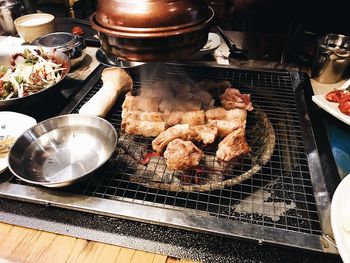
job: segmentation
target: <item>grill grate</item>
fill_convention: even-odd
[[[166,78],[190,78],[196,82],[204,79],[217,80],[228,80],[243,93],[250,93],[253,104],[259,105],[267,115],[275,131],[276,141],[275,149],[269,162],[257,173],[240,184],[208,192],[191,192],[169,191],[151,188],[130,182],[129,178],[133,175],[134,171],[111,158],[109,162],[103,166],[96,176],[92,176],[89,180],[71,186],[60,191],[105,199],[136,203],[150,206],[189,211],[221,218],[292,231],[317,235],[321,234],[320,224],[310,177],[307,156],[304,148],[292,82],[290,74],[285,72],[267,72],[243,71],[223,68],[191,67],[168,64],[156,74],[150,74],[146,77],[140,78],[140,74],[133,75],[135,88],[140,87],[141,83],[151,82]],[[120,108],[115,107],[107,118],[119,132],[121,119]],[[98,82],[75,108],[73,113],[78,111],[80,107],[98,91],[102,84]],[[137,136],[138,143],[149,143],[152,141]],[[13,177],[10,182],[18,184],[26,184]]]

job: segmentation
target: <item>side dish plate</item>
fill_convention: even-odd
[[[48,56],[53,58],[62,64],[64,69],[62,72],[62,76],[60,80],[53,85],[47,88],[40,90],[33,94],[18,98],[12,98],[5,100],[0,99],[0,108],[4,108],[21,104],[30,102],[35,101],[41,96],[46,93],[54,90],[57,86],[57,84],[61,82],[67,75],[70,70],[71,64],[70,66],[70,61],[69,56],[62,52],[51,48],[43,48],[44,53]],[[34,49],[38,47],[34,46],[15,46],[5,50],[0,50],[0,66],[11,67],[11,60],[13,55],[19,53],[23,53],[24,50],[28,48]]]
[[[20,113],[8,111],[0,111],[0,149],[1,147],[1,142],[6,139],[13,140],[13,144],[18,137],[26,130],[33,126],[37,123],[35,119],[29,116]],[[0,173],[6,169],[8,165],[8,152],[4,150],[2,155],[0,152]]]
[[[338,250],[342,258],[345,263],[349,263],[350,261],[350,208],[349,204],[350,194],[350,174],[348,174],[341,182],[338,186],[333,196],[332,204],[331,209],[331,223]]]
[[[313,97],[312,95],[312,100],[320,107],[335,117],[347,124],[350,125],[350,116],[347,115],[341,112],[338,107],[339,104],[337,103],[327,101],[327,99],[323,96],[325,95],[314,95]]]

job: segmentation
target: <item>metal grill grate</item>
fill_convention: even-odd
[[[137,89],[143,82],[151,82],[166,78],[190,78],[196,81],[207,79],[216,80],[228,80],[243,93],[250,93],[253,104],[258,105],[267,115],[275,131],[276,141],[275,149],[269,162],[256,174],[239,184],[213,191],[195,192],[168,191],[146,187],[140,184],[130,182],[130,177],[135,171],[115,160],[115,156],[93,176],[87,181],[79,183],[59,191],[100,198],[141,204],[153,207],[162,207],[175,210],[184,210],[227,220],[232,220],[308,234],[321,235],[320,224],[310,177],[307,156],[304,149],[292,81],[289,73],[243,71],[223,68],[193,67],[168,64],[160,73],[146,76],[138,74],[133,75],[134,85]],[[119,106],[114,108],[107,118],[119,132],[121,119]],[[80,107],[98,91],[102,83],[98,82],[80,102],[74,109],[73,113],[78,111]],[[136,136],[136,143],[150,144],[151,140]],[[9,183],[26,184],[13,177]],[[240,173],[246,169],[242,164],[235,172]]]

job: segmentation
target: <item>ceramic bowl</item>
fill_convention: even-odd
[[[22,16],[16,19],[14,22],[18,34],[26,43],[32,43],[36,39],[46,34],[51,33],[55,31],[55,18],[53,15],[45,13],[36,13]]]

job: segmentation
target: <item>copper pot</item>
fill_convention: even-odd
[[[172,60],[185,57],[198,51],[204,46],[207,40],[210,25],[214,15],[213,10],[207,5],[207,1],[197,0],[169,0],[165,1],[159,0],[132,0],[128,1],[122,0],[99,0],[97,10],[90,18],[91,26],[98,31],[102,46],[105,51],[121,58],[134,61],[147,61]]]

